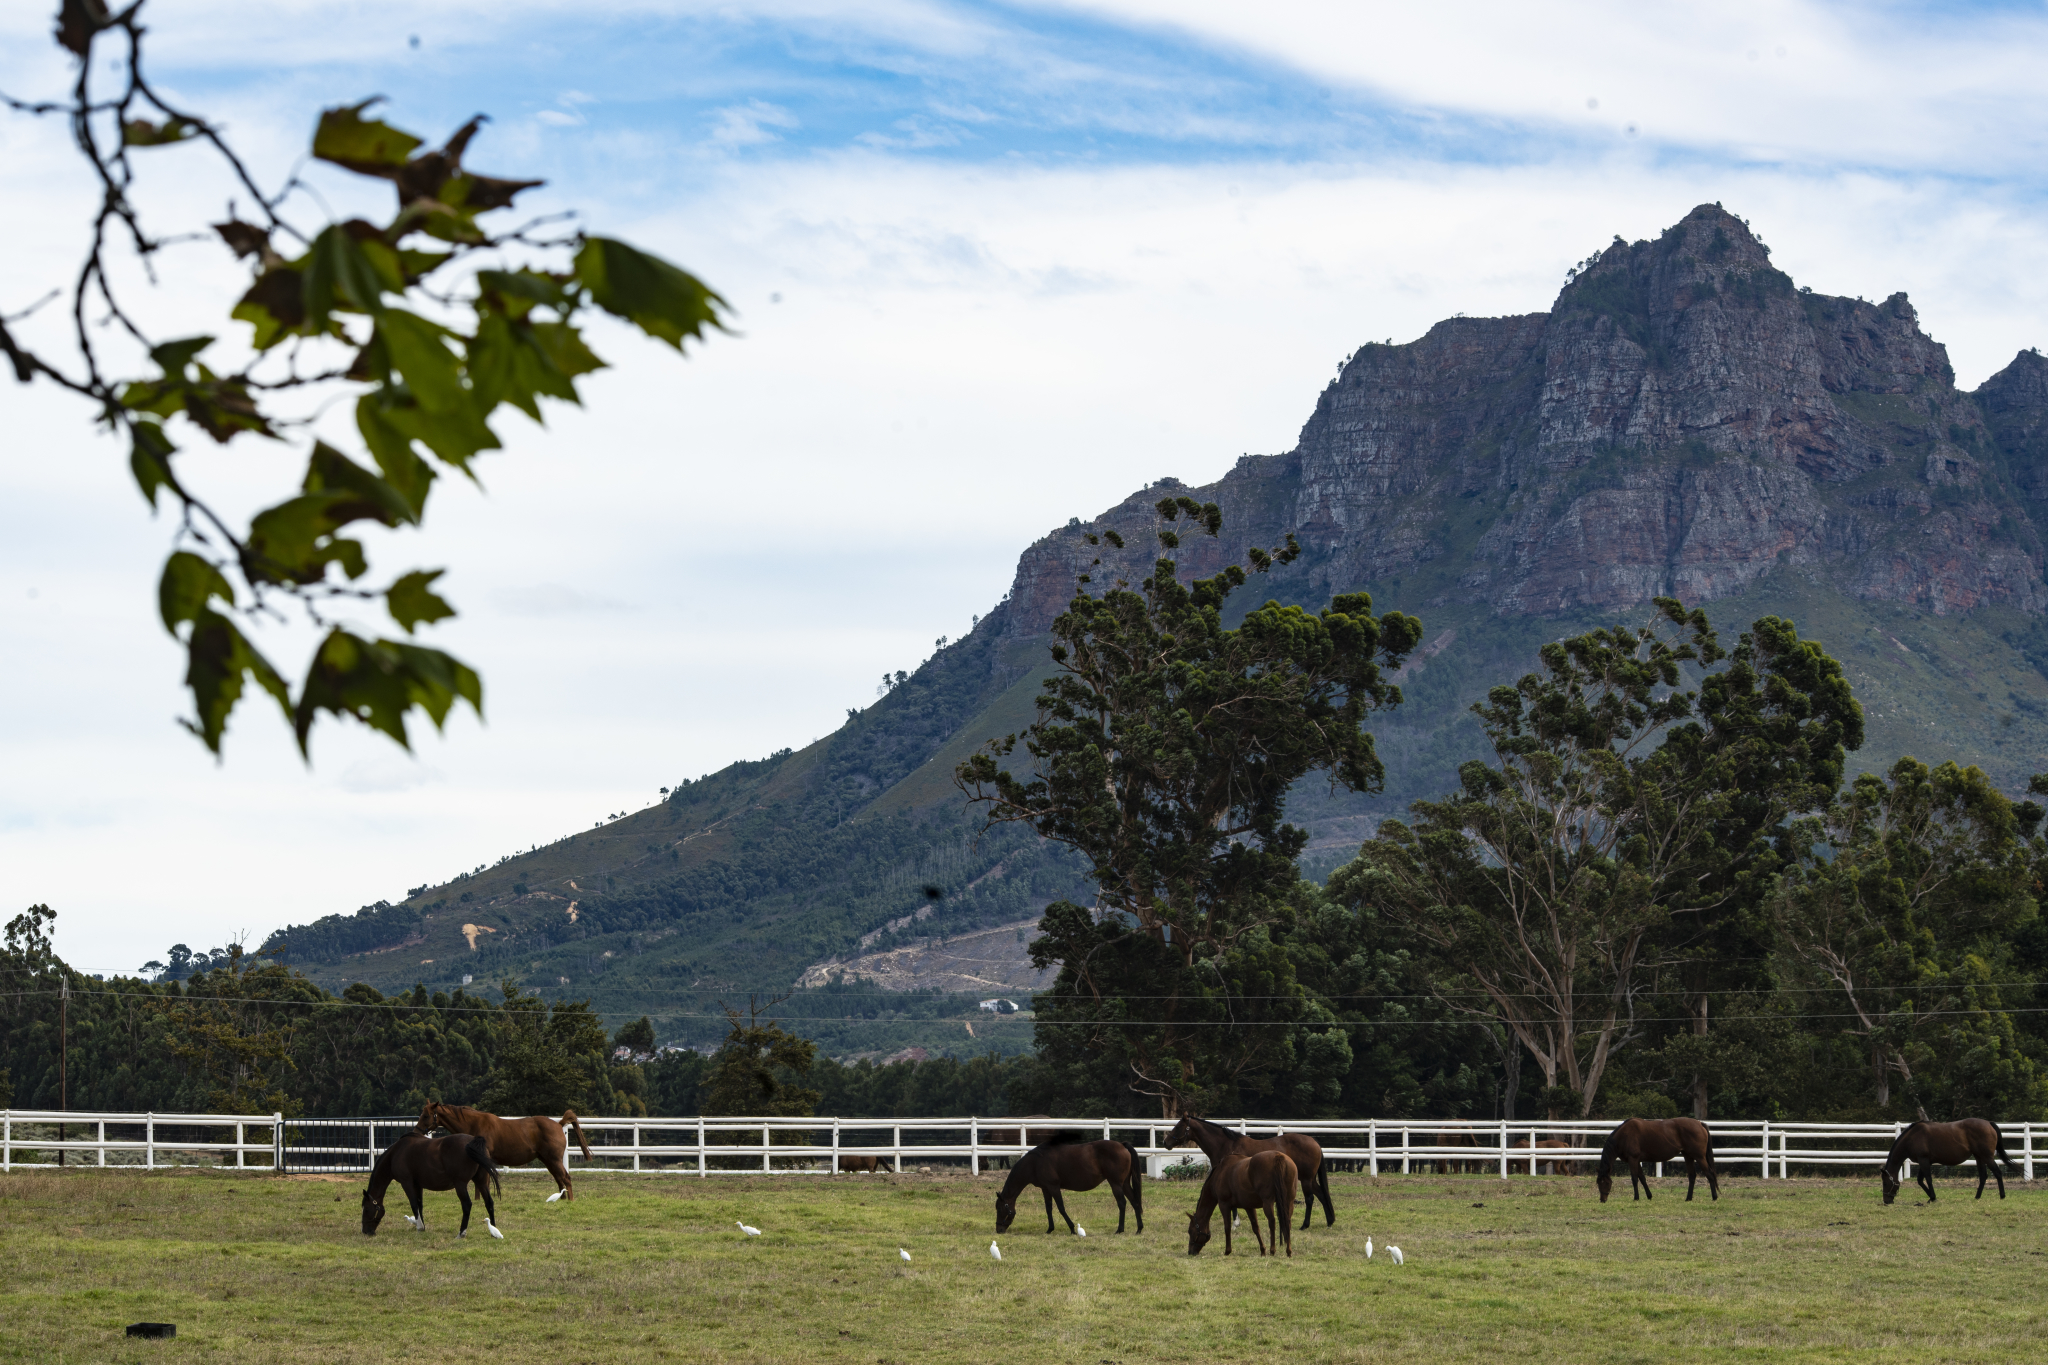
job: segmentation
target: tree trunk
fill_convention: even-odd
[[[1504,1085],[1502,1105],[1502,1119],[1512,1122],[1515,1118],[1515,1107],[1519,1089],[1519,1083],[1522,1060],[1522,1050],[1517,1042],[1511,1036],[1508,1040],[1507,1053],[1504,1068]]]
[[[1704,1122],[1708,1117],[1709,1097],[1708,1080],[1704,1072],[1696,1072],[1693,1079],[1693,1118]],[[1696,998],[1693,1019],[1693,1031],[1696,1037],[1705,1038],[1709,1030],[1709,998],[1704,992]]]
[[[1873,1062],[1875,1075],[1876,1101],[1880,1107],[1888,1106],[1890,1098],[1889,1074],[1886,1063],[1885,1050],[1881,1044],[1873,1044]]]

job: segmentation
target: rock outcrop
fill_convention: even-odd
[[[1157,498],[1186,493],[1224,508],[1225,537],[1187,541],[1181,567],[1198,575],[1294,532],[1308,553],[1273,584],[1302,600],[1364,585],[1386,606],[1483,605],[1498,615],[1550,615],[1631,605],[1662,594],[1697,602],[1733,594],[1775,567],[1814,568],[1848,593],[1950,613],[1996,604],[2036,613],[2048,608],[2039,525],[2048,505],[2048,361],[2029,351],[1972,395],[1957,390],[1944,347],[1924,334],[1904,293],[1875,304],[1798,289],[1743,221],[1715,205],[1702,205],[1655,241],[1615,242],[1575,270],[1548,314],[1446,320],[1410,344],[1363,346],[1320,396],[1292,452],[1245,459],[1219,482],[1194,490],[1163,480],[1088,523],[1057,530],[1024,553],[1006,607],[985,624],[1014,640],[1042,633],[1097,558],[1096,583],[1146,572]],[[1120,555],[1083,537],[1110,527],[1131,547]]]

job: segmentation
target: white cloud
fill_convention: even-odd
[[[728,150],[777,141],[780,135],[767,130],[771,128],[793,129],[800,126],[800,120],[788,110],[754,98],[743,105],[729,106],[713,111],[714,123],[707,140],[713,146]]]

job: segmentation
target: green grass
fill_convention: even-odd
[[[936,1362],[1342,1361],[2013,1360],[2034,1357],[2048,1320],[2040,1288],[2048,1192],[2009,1181],[2010,1200],[1976,1202],[1952,1179],[1938,1204],[1881,1206],[1874,1178],[1725,1183],[1722,1202],[1682,1203],[1682,1181],[1665,1179],[1654,1203],[1597,1202],[1589,1178],[1337,1177],[1338,1226],[1297,1235],[1292,1261],[1221,1256],[1221,1234],[1199,1260],[1186,1257],[1184,1223],[1196,1189],[1183,1181],[1148,1186],[1149,1231],[1117,1238],[1110,1198],[1100,1191],[1067,1200],[1089,1237],[1045,1236],[1028,1199],[997,1263],[989,1256],[996,1177],[586,1177],[573,1204],[543,1205],[544,1180],[513,1176],[499,1208],[509,1241],[457,1240],[454,1196],[428,1196],[429,1233],[388,1226],[372,1241],[359,1235],[358,1180],[177,1174],[17,1173],[0,1180],[0,1360],[64,1361],[739,1361]],[[126,1342],[121,1328],[138,1319],[176,1322],[174,1342]],[[1407,1251],[1406,1267],[1363,1258],[1366,1236]],[[766,1232],[743,1238],[739,1218]]]

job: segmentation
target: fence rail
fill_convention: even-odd
[[[1203,1160],[1198,1150],[1164,1148],[1171,1122],[1102,1118],[993,1118],[971,1116],[905,1119],[783,1118],[591,1118],[580,1121],[592,1153],[586,1160],[571,1140],[568,1166],[572,1172],[632,1171],[698,1175],[834,1173],[874,1157],[877,1168],[963,1163],[974,1174],[1028,1152],[1033,1134],[1069,1129],[1130,1142],[1155,1178],[1177,1163]],[[283,1116],[72,1112],[0,1110],[0,1170],[70,1166],[140,1170],[187,1166],[283,1172],[366,1173],[379,1150],[417,1122],[413,1117],[287,1119]],[[1506,1177],[1597,1159],[1613,1122],[1441,1120],[1309,1120],[1286,1122],[1238,1119],[1217,1121],[1254,1137],[1296,1132],[1316,1137],[1328,1159],[1378,1175],[1432,1170],[1441,1162]],[[1754,1166],[1761,1178],[1788,1178],[1793,1169],[1880,1165],[1904,1123],[1836,1124],[1733,1120],[1709,1122],[1720,1167]],[[2004,1128],[2006,1151],[2030,1181],[2048,1124],[2019,1123]]]

